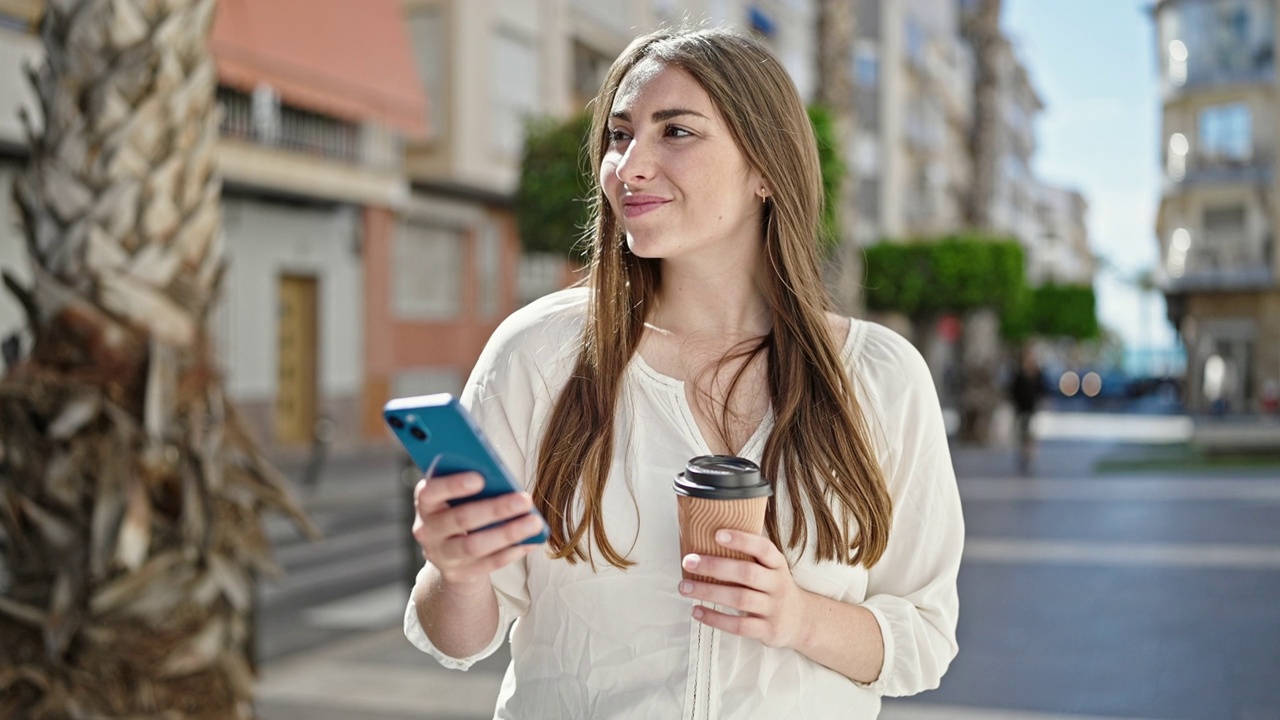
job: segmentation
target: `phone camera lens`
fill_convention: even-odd
[[[404,425],[403,421],[399,418],[394,416],[389,416],[388,421],[389,425],[395,429],[403,429]]]
[[[422,429],[418,427],[414,427],[410,429],[410,434],[415,438],[420,441],[425,441],[427,437],[426,432]]]

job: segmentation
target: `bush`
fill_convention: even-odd
[[[543,252],[565,257],[584,258],[589,246],[583,239],[590,219],[588,200],[591,188],[582,153],[591,118],[585,113],[565,121],[542,119],[532,121],[527,125],[520,169],[519,183],[514,200],[514,209],[523,249],[529,252]]]
[[[810,105],[808,109],[809,118],[815,135],[821,173],[824,198],[819,244],[824,257],[830,257],[839,244],[838,209],[840,187],[845,178],[845,168],[835,134],[834,118],[826,108],[818,105]]]
[[[1012,340],[1024,340],[1033,336],[1052,338],[1069,338],[1077,340],[1092,340],[1100,337],[1101,333],[1096,314],[1096,301],[1092,286],[1051,285],[1026,290],[1025,296],[1002,319],[1002,336]]]
[[[900,312],[912,318],[948,312],[962,313],[983,307],[992,307],[1002,311],[1016,307],[1025,292],[1022,248],[1017,241],[973,235],[947,237],[940,240],[907,244],[883,242],[866,249],[866,302],[870,310]]]

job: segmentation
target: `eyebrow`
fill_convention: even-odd
[[[691,109],[679,108],[673,108],[655,111],[651,117],[653,122],[661,122],[685,115],[693,115],[707,120],[706,116],[701,113]],[[632,121],[630,113],[624,110],[620,110],[611,112],[611,117],[628,122]]]

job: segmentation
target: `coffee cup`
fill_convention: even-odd
[[[714,540],[716,530],[729,529],[756,534],[763,534],[767,504],[774,491],[755,463],[747,459],[728,455],[695,456],[688,461],[684,471],[676,476],[674,484],[678,507],[681,558],[691,553],[743,559],[752,559],[745,554],[727,549]],[[684,579],[726,584],[720,581],[684,570],[682,565]]]

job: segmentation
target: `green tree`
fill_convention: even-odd
[[[590,123],[590,116],[584,113],[564,121],[546,118],[531,121],[526,127],[519,179],[514,201],[518,229],[524,249],[529,252],[549,253],[581,260],[589,250],[585,238],[590,220],[590,175],[586,165],[585,144]]]

